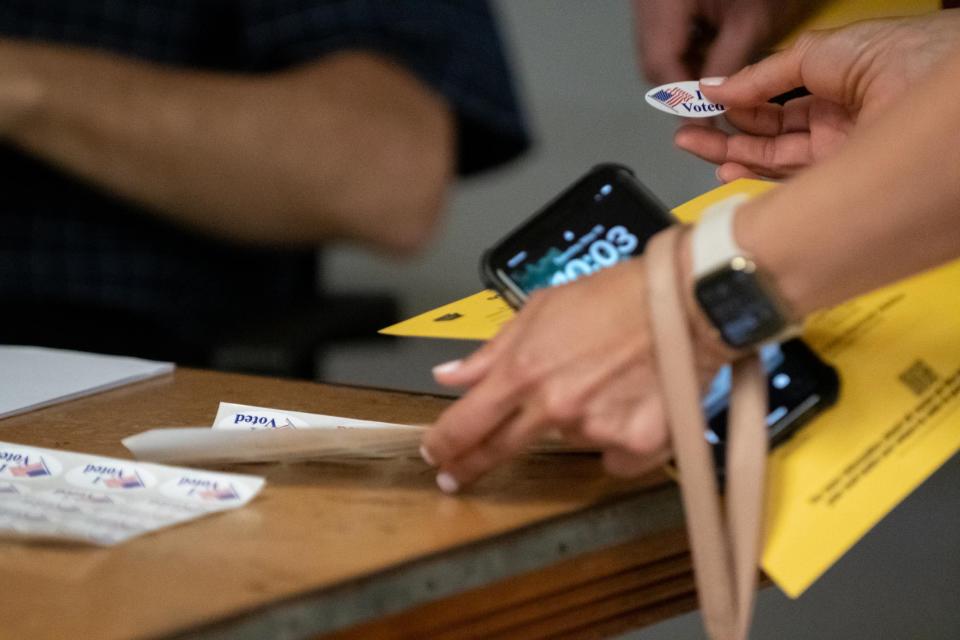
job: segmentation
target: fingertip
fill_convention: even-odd
[[[742,178],[757,179],[761,179],[762,176],[752,171],[745,166],[737,163],[725,163],[718,167],[716,171],[716,175],[718,180],[723,183],[729,183]]]
[[[681,59],[682,53],[653,49],[648,52],[641,52],[642,66],[645,76],[649,82],[655,85],[680,81],[690,77],[691,73],[683,63]]]
[[[471,386],[482,377],[488,367],[488,358],[479,352],[467,358],[450,361],[433,367],[432,372],[435,381],[439,384],[446,386],[460,387]]]
[[[442,375],[454,372],[460,368],[463,363],[463,359],[456,359],[434,366],[432,370],[435,375]]]
[[[727,86],[728,76],[710,76],[699,79],[699,88],[704,97],[715,103],[724,103],[729,92],[725,90]]]
[[[730,162],[719,166],[715,169],[715,176],[718,181],[725,184],[735,179],[735,172]]]
[[[462,359],[451,360],[437,365],[432,368],[433,377],[438,380],[449,376],[456,373],[462,367],[463,363]]]
[[[724,84],[727,79],[727,76],[713,76],[699,79],[701,89],[707,87],[711,88],[718,87]]]
[[[436,461],[434,457],[424,443],[419,448],[420,457],[431,467],[436,467],[437,465]]]
[[[448,472],[439,472],[436,477],[435,480],[438,487],[443,493],[450,495],[458,493],[460,489],[460,483],[453,475]]]
[[[704,139],[704,132],[711,130],[698,123],[685,123],[675,131],[673,139],[674,145],[682,150],[693,153],[697,153],[701,149]]]
[[[689,150],[689,147],[692,141],[692,136],[688,125],[684,125],[676,130],[673,137],[673,141],[676,146],[684,150]]]
[[[736,92],[731,90],[727,82],[727,78],[724,78],[724,83],[713,85],[705,84],[705,79],[700,80],[700,90],[703,96],[715,104],[726,104],[731,102],[731,100],[736,100],[738,96]]]

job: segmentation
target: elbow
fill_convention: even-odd
[[[436,104],[435,108],[403,121],[383,122],[366,153],[369,161],[360,164],[366,167],[365,179],[361,181],[363,193],[354,194],[358,198],[356,215],[364,218],[356,221],[362,229],[362,240],[385,253],[401,257],[409,257],[423,251],[439,230],[446,206],[450,186],[454,178],[455,158],[455,139],[453,118],[444,105]]]
[[[440,229],[454,172],[453,135],[434,130],[428,134],[384,150],[388,167],[383,173],[394,186],[385,191],[383,206],[384,233],[382,237],[384,249],[394,254],[405,257],[414,255],[424,250]]]
[[[311,105],[303,113],[305,123],[290,146],[303,152],[292,154],[287,175],[292,178],[293,206],[286,208],[287,216],[293,215],[293,224],[318,241],[343,240],[393,255],[408,256],[423,250],[438,230],[455,167],[455,119],[447,102],[403,68],[377,55],[352,52],[332,56],[297,72],[283,76],[295,97],[306,91],[311,101],[290,99],[291,103]]]

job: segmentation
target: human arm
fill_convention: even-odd
[[[438,483],[447,491],[465,485],[517,452],[547,429],[556,427],[605,449],[605,464],[612,473],[640,473],[665,458],[668,444],[645,304],[645,276],[642,258],[580,282],[546,291],[520,312],[504,333],[465,361],[436,371],[439,382],[470,387],[465,397],[448,409],[424,439],[425,456],[439,467]],[[761,199],[742,206],[734,227],[738,242],[771,277],[796,318],[960,256],[960,226],[955,212],[960,201],[960,144],[960,105],[941,90],[960,83],[960,58],[955,57],[870,123],[857,131],[838,153]],[[692,299],[687,300],[698,351],[697,367],[702,382],[709,380],[719,365],[735,355],[718,343]],[[677,266],[691,289],[689,246]]]
[[[798,0],[777,1],[769,0],[633,0],[637,46],[640,63],[648,80],[656,84],[699,77],[728,75],[740,69],[765,47],[772,44],[785,35],[821,3]]]
[[[876,121],[857,130],[839,151],[760,199],[745,205],[736,220],[736,237],[776,279],[778,289],[799,317],[960,256],[960,219],[956,213],[960,204],[960,125],[960,104],[944,89],[960,83],[960,51],[953,52],[943,64],[879,116]]]
[[[381,55],[356,51],[333,54],[287,71],[255,75],[230,74],[165,67],[89,50],[8,40],[0,43],[0,133],[6,141],[102,188],[139,203],[161,215],[189,227],[247,243],[305,245],[330,240],[347,240],[395,252],[410,252],[424,244],[439,214],[454,165],[453,117],[446,102],[407,71]]]

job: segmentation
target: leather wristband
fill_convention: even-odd
[[[705,627],[713,640],[746,640],[749,629],[757,578],[765,484],[767,384],[760,360],[754,352],[734,362],[728,425],[728,449],[726,467],[726,509],[721,503],[711,451],[705,437],[707,425],[701,405],[700,384],[696,373],[694,348],[684,302],[683,286],[676,271],[676,252],[680,229],[675,226],[652,237],[646,249],[649,303],[655,355],[664,405],[679,475],[697,589]]]

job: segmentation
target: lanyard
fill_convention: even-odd
[[[757,355],[753,354],[732,363],[732,386],[728,416],[726,468],[726,505],[721,504],[712,454],[705,437],[706,421],[701,407],[700,386],[694,364],[694,351],[680,283],[677,277],[676,247],[681,236],[680,227],[672,227],[652,237],[645,251],[648,267],[650,307],[656,359],[675,458],[679,472],[681,490],[700,606],[708,634],[714,640],[745,640],[749,630],[757,579],[765,482],[767,389],[766,379]]]

